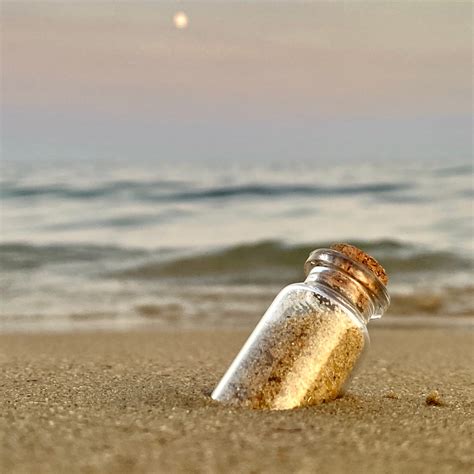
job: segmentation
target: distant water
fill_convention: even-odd
[[[350,241],[372,254],[382,262],[391,276],[392,307],[389,312],[393,317],[466,318],[473,315],[473,248],[472,167],[468,164],[433,164],[419,163],[324,166],[315,162],[284,165],[180,165],[65,162],[47,164],[3,163],[1,177],[0,330],[61,329],[88,327],[126,327],[151,323],[178,326],[242,325],[255,322],[281,286],[302,279],[302,266],[310,250],[338,241]]]

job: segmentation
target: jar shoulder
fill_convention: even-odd
[[[305,314],[305,310],[312,311],[333,312],[348,318],[366,334],[368,335],[366,326],[356,308],[348,306],[343,299],[332,290],[320,285],[313,283],[309,284],[305,282],[297,282],[285,286],[277,295],[269,309],[268,312],[273,313],[273,317],[287,316],[289,312],[293,314]]]

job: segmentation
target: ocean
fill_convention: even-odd
[[[314,162],[272,163],[267,164],[122,162],[112,160],[86,161],[3,162],[1,164],[0,331],[127,329],[137,327],[246,327],[256,322],[281,287],[303,279],[303,263],[311,250],[338,242],[352,242],[377,258],[389,272],[392,304],[386,316],[373,324],[447,324],[472,325],[474,312],[473,297],[473,172],[471,163],[387,162],[337,165]]]

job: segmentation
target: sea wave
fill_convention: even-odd
[[[152,261],[113,272],[109,275],[118,278],[145,279],[192,277],[198,278],[215,277],[239,283],[265,280],[272,282],[301,277],[302,264],[314,248],[326,248],[330,246],[330,242],[308,245],[289,245],[276,241],[265,241],[252,244],[238,245],[220,250],[183,256],[177,255],[174,259],[166,261]],[[378,241],[352,241],[351,243],[363,249],[381,261],[389,274],[393,275],[410,273],[467,271],[472,269],[472,260],[451,252],[422,250],[417,246],[390,240]]]
[[[408,190],[413,186],[405,182],[396,183],[390,182],[372,183],[338,186],[321,186],[310,184],[291,185],[281,184],[251,184],[232,186],[216,186],[195,189],[190,183],[170,181],[134,182],[122,181],[91,187],[76,187],[52,185],[27,186],[13,183],[3,183],[0,189],[0,199],[37,198],[49,197],[70,200],[90,200],[100,198],[114,198],[121,195],[141,201],[166,202],[177,202],[248,197],[258,198],[263,197],[307,196],[311,197],[361,195],[367,194],[380,195]]]
[[[132,258],[144,255],[145,251],[138,249],[130,249],[111,246],[89,245],[79,244],[35,245],[24,243],[5,243],[0,245],[0,267],[3,271],[10,270],[23,270],[34,269],[51,265],[66,264],[64,265],[80,262],[88,262],[92,264],[105,260],[121,260],[125,258]]]
[[[132,181],[122,180],[118,180],[108,183],[103,183],[99,185],[83,187],[56,184],[54,185],[24,185],[19,183],[4,181],[0,187],[0,199],[6,199],[48,197],[66,199],[81,199],[86,200],[104,197],[112,197],[122,194],[138,194],[152,190],[166,190],[179,188],[187,185],[185,181],[167,180],[156,180],[149,182]]]
[[[322,242],[311,244],[290,244],[272,240],[236,245],[218,249],[190,249],[180,250],[168,248],[151,250],[110,246],[68,244],[52,245],[35,245],[15,243],[0,244],[0,265],[3,270],[22,270],[61,264],[65,266],[78,262],[88,262],[93,265],[100,261],[121,263],[118,269],[102,274],[108,278],[147,280],[151,279],[191,277],[197,278],[233,276],[240,282],[245,275],[249,283],[266,276],[272,282],[281,280],[289,275],[300,276],[302,265],[311,251],[317,248],[329,247],[331,242]],[[375,241],[351,241],[352,244],[358,246],[381,261],[389,274],[404,274],[430,272],[446,273],[460,271],[470,271],[474,267],[472,258],[448,251],[430,250],[418,245],[392,240],[377,240]]]

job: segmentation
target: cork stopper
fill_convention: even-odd
[[[364,252],[358,248],[352,245],[345,243],[339,243],[333,244],[330,248],[339,252],[354,260],[363,265],[373,273],[377,276],[381,283],[386,286],[388,282],[388,277],[384,269],[375,259]]]

